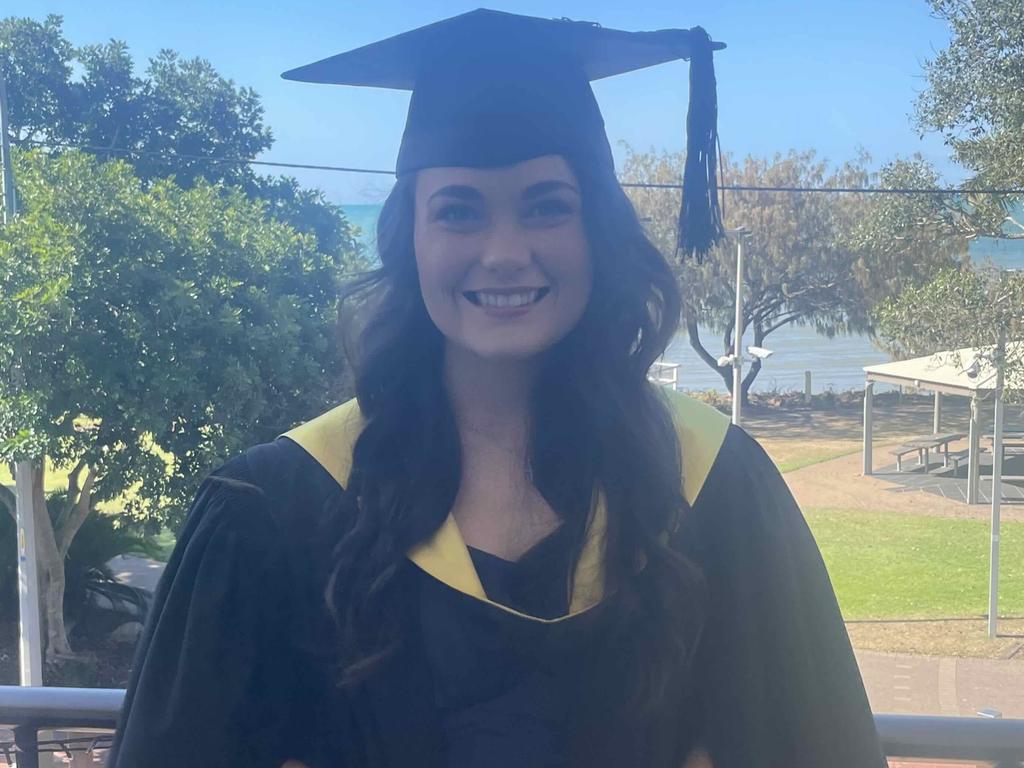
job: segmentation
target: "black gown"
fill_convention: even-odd
[[[610,682],[581,662],[602,638],[601,511],[595,512],[567,590],[520,591],[505,567],[466,547],[450,517],[429,543],[410,553],[400,572],[405,643],[368,681],[354,690],[339,690],[324,640],[331,632],[323,606],[318,518],[326,502],[343,491],[360,422],[356,405],[348,403],[221,466],[202,485],[162,580],[139,648],[108,766],[115,768],[177,768],[181,766],[277,768],[291,758],[314,768],[570,768],[584,762],[590,768],[680,768],[693,748],[705,749],[714,768],[876,768],[884,766],[871,713],[836,601],[816,545],[780,474],[757,443],[711,408],[674,394],[670,400],[679,435],[689,513],[672,541],[703,570],[708,587],[708,612],[691,676],[657,715],[640,724],[610,710],[581,727],[576,712],[600,710]],[[566,574],[557,534],[537,547],[533,583],[558,583]]]

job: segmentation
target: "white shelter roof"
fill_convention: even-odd
[[[928,356],[864,367],[867,380],[902,385],[957,395],[970,396],[994,391],[996,383],[996,371],[990,360],[993,352],[992,346],[945,351]],[[1019,341],[1008,344],[1007,354],[1014,357],[1024,354],[1024,342]],[[1020,388],[1023,384],[1006,381],[1007,388]]]

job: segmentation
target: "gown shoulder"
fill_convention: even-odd
[[[705,718],[704,729],[713,763],[717,766],[761,765],[806,768],[828,765],[838,768],[877,768],[885,765],[863,684],[826,568],[812,534],[781,473],[756,441],[739,427],[727,426],[708,472],[675,540],[680,551],[699,565],[707,584],[706,626],[694,662]]]
[[[279,441],[252,449],[214,470],[201,484],[157,588],[147,624],[137,647],[133,668],[108,764],[112,768],[172,768],[180,765],[278,767],[294,754],[288,738],[304,693],[295,683],[295,649],[289,639],[295,618],[300,577],[293,563],[292,517],[315,492],[302,478],[313,473],[297,447]],[[295,500],[294,487],[306,485],[301,499]]]

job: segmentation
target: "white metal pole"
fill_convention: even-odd
[[[872,453],[873,445],[873,394],[874,382],[868,380],[865,384],[864,410],[863,417],[863,475],[873,475],[873,457]]]
[[[741,232],[737,240],[737,255],[734,336],[733,365],[732,418],[732,423],[737,426],[741,426],[742,382],[742,339],[744,331],[743,316],[743,236]]]
[[[990,638],[996,637],[998,620],[998,592],[1001,498],[1002,490],[1001,478],[1002,474],[1004,410],[1003,402],[1005,334],[1001,332],[997,352],[997,370],[995,392],[993,436],[993,464],[991,498],[990,570],[988,620],[988,633]]]
[[[980,476],[980,408],[977,393],[971,397],[970,406],[969,437],[968,478],[967,504],[976,504],[978,499],[978,487]]]
[[[34,493],[31,465],[24,460],[16,463],[16,501],[18,532],[19,642],[19,685],[24,686],[42,686],[42,678],[40,610],[36,536],[33,499]]]
[[[942,402],[942,393],[939,391],[934,391],[934,398],[933,423],[933,434],[939,434],[941,430]]]
[[[19,612],[19,678],[21,686],[42,686],[40,614],[38,575],[31,464],[26,461],[17,461],[15,467]],[[3,189],[3,226],[11,225],[16,214],[16,201],[8,133],[8,116],[5,83],[0,75],[0,177]]]

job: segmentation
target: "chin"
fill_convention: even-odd
[[[529,339],[515,340],[505,338],[487,342],[466,343],[462,345],[464,349],[478,358],[492,362],[519,362],[531,360],[540,356],[555,344],[556,340],[541,340]]]
[[[549,346],[510,347],[504,347],[470,348],[469,351],[477,357],[490,362],[524,362],[539,357]]]

